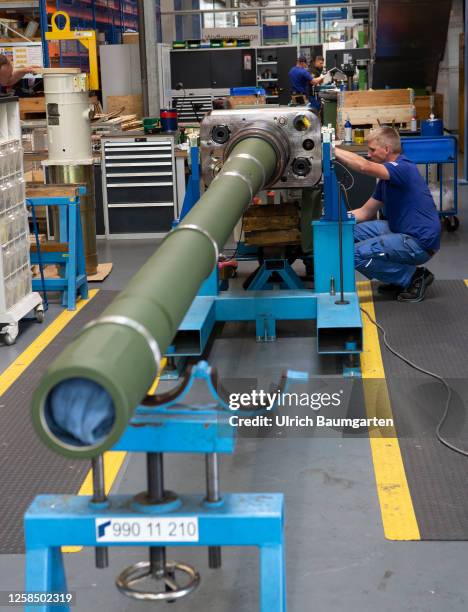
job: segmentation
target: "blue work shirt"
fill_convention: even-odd
[[[420,174],[416,165],[403,155],[399,155],[395,161],[383,163],[390,175],[389,180],[379,180],[376,188],[372,197],[384,203],[385,207],[384,212],[392,232],[406,234],[414,238],[423,249],[437,251],[440,247],[440,241],[441,227],[439,218],[433,198],[425,181]]]
[[[289,78],[292,92],[302,93],[308,96],[310,82],[313,78],[309,72],[304,68],[296,66],[290,70],[289,74]]]

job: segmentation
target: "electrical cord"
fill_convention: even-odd
[[[351,185],[348,187],[346,188],[345,186],[346,191],[347,191],[351,190],[354,186],[355,182],[354,176],[352,174],[346,166],[335,159],[335,164],[338,165],[345,170],[345,171],[351,178]]]
[[[456,446],[443,437],[441,431],[445,423],[449,413],[453,392],[447,381],[441,376],[419,366],[392,347],[387,339],[387,332],[364,308],[360,307],[360,309],[382,334],[384,345],[393,355],[405,363],[410,367],[440,382],[446,390],[447,396],[443,414],[436,428],[436,437],[442,444],[451,450],[468,458],[468,452]],[[351,210],[347,193],[354,185],[354,178],[345,166],[339,162],[335,162],[344,168],[352,178],[353,182],[351,186],[347,188],[339,181],[339,185],[345,197],[346,204],[349,211]]]
[[[468,457],[468,452],[456,446],[443,437],[441,433],[442,428],[447,418],[452,400],[453,392],[447,381],[443,377],[428,370],[416,364],[408,358],[403,355],[390,345],[387,339],[387,332],[364,308],[360,307],[360,309],[382,334],[384,345],[392,354],[412,368],[438,381],[443,385],[447,392],[447,397],[442,417],[437,425],[436,432],[437,439],[444,445],[451,450],[465,457]]]
[[[341,182],[339,183],[340,187],[340,188],[344,195],[346,206],[348,211],[351,212],[352,210],[349,200],[347,190]]]

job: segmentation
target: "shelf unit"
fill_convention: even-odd
[[[29,228],[28,215],[25,200],[25,183],[23,173],[23,153],[19,113],[19,106],[17,98],[2,98],[0,102],[0,302],[0,332],[6,344],[13,344],[18,334],[18,322],[34,309],[37,314],[38,320],[42,320],[43,316],[42,300],[38,293],[33,292],[29,253]]]
[[[258,48],[257,53],[256,71],[257,79],[257,86],[265,89],[266,93],[265,97],[267,104],[279,104],[278,75],[278,64],[276,50],[273,48]]]

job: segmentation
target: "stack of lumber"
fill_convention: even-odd
[[[277,205],[254,205],[249,208],[244,215],[243,220],[243,227],[245,238],[245,243],[249,245],[262,246],[273,246],[291,244],[300,244],[301,240],[300,227],[300,218],[299,209],[296,204],[289,203]]]
[[[410,89],[396,89],[388,90],[345,91],[338,94],[337,122],[337,137],[340,139],[344,138],[344,125],[348,116],[353,128],[373,129],[381,125],[392,125],[396,127],[409,128],[414,112],[414,91]]]
[[[93,120],[93,131],[103,133],[101,132],[121,131],[138,130],[142,129],[142,121],[138,118],[136,114],[125,114],[125,108],[123,107],[115,111],[106,113],[100,112],[95,112]]]

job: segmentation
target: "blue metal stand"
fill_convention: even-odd
[[[239,321],[255,321],[257,341],[272,341],[276,339],[276,320],[317,320],[317,349],[319,354],[350,355],[362,352],[362,323],[355,283],[354,256],[354,218],[348,219],[343,199],[339,197],[339,185],[336,176],[332,149],[330,143],[323,143],[323,162],[325,213],[321,220],[312,222],[312,229],[314,236],[314,259],[315,291],[304,289],[302,283],[285,260],[265,261],[247,291],[234,290],[219,292],[217,270],[206,280],[183,321],[167,355],[174,357],[202,357],[216,322]],[[281,276],[286,290],[272,289],[269,280],[273,270]],[[341,292],[341,277],[343,281],[344,301],[341,305],[335,293]],[[341,274],[340,257],[340,240],[342,245],[343,269]]]
[[[425,166],[426,183],[429,183],[429,168],[434,164],[437,168],[437,179],[439,190],[439,201],[438,212],[440,217],[446,221],[446,226],[449,231],[454,231],[459,228],[458,210],[458,140],[453,136],[442,136],[438,137],[410,137],[401,139],[404,155],[416,164]],[[453,179],[452,178],[453,200],[453,206],[449,208],[444,209],[443,187],[444,187],[444,169],[452,167]]]
[[[31,252],[31,263],[40,265],[53,264],[59,264],[62,273],[60,278],[33,279],[32,284],[33,291],[39,291],[62,292],[62,305],[67,306],[68,310],[75,310],[77,293],[85,300],[88,296],[88,288],[86,272],[82,230],[80,215],[80,195],[85,195],[85,188],[80,186],[78,190],[78,196],[74,198],[60,197],[32,197],[27,199],[27,204],[34,208],[38,206],[57,206],[59,211],[59,231],[60,243],[66,245],[67,249],[53,252],[42,251],[38,253]]]
[[[198,147],[191,147],[190,151],[191,167],[191,173],[188,180],[186,191],[180,216],[177,223],[183,220],[183,219],[190,211],[193,208],[200,198],[200,172],[199,149]]]
[[[198,538],[196,542],[178,543],[171,540],[158,540],[158,546],[257,546],[260,551],[260,612],[286,612],[285,573],[283,543],[283,496],[279,494],[225,494],[221,508],[213,508],[206,504],[202,496],[182,496],[178,509],[167,514],[174,521],[196,518],[198,523]],[[107,530],[98,530],[97,525],[109,524],[109,532],[114,521],[126,521],[130,524],[137,518],[144,518],[156,525],[159,514],[154,513],[144,515],[132,508],[133,500],[132,496],[113,496],[106,508],[93,508],[90,497],[80,496],[43,495],[36,498],[25,516],[26,542],[26,587],[27,591],[67,592],[67,588],[61,549],[62,544],[86,546],[154,546],[154,541],[133,541],[125,544],[106,541]],[[25,609],[30,612],[53,612],[57,606],[29,605]],[[73,610],[67,606],[60,606],[61,610]]]
[[[202,546],[218,551],[220,546],[257,546],[260,551],[260,612],[286,612],[283,495],[266,493],[241,493],[220,495],[216,481],[215,496],[207,486],[207,495],[176,495],[163,489],[165,499],[154,504],[146,492],[135,495],[117,495],[96,500],[96,490],[94,497],[63,495],[40,495],[33,501],[25,516],[26,568],[26,591],[67,591],[61,545],[93,546],[98,550],[113,546],[144,546],[161,551],[167,546]],[[165,452],[190,453],[204,453],[207,458],[216,458],[218,453],[232,453],[235,447],[234,428],[229,423],[229,408],[214,386],[214,373],[205,361],[194,367],[189,377],[171,398],[161,404],[149,398],[138,409],[115,449],[161,455]],[[203,380],[213,402],[195,405],[185,404],[194,382]],[[53,612],[54,607],[43,604],[25,606],[29,612]],[[302,381],[301,373],[289,372],[285,380]],[[221,564],[219,550],[218,563],[209,565],[214,568]],[[116,583],[121,584],[123,572]]]
[[[277,260],[266,260],[263,262],[254,278],[248,286],[248,291],[270,290],[274,288],[275,283],[271,281],[272,275],[276,273],[282,281],[279,288],[292,290],[303,289],[303,283],[291,267],[287,261],[283,259]]]

